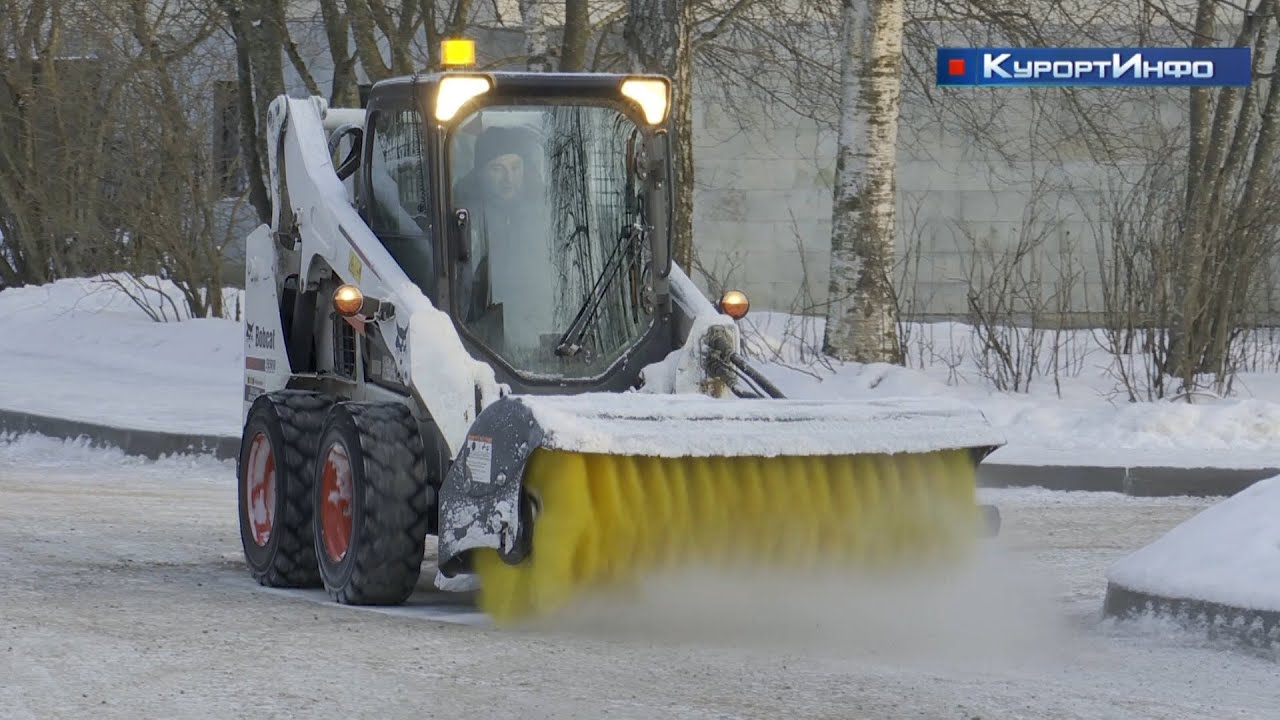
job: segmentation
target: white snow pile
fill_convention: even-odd
[[[1168,598],[1197,600],[1256,610],[1280,611],[1280,501],[1280,475],[1254,484],[1245,490],[1212,506],[1172,529],[1159,539],[1115,563],[1108,572],[1107,580],[1128,589]]]
[[[166,482],[215,482],[224,488],[228,478],[235,475],[235,460],[218,460],[208,455],[169,455],[154,460],[139,456],[131,456],[116,448],[93,447],[84,439],[64,440],[35,435],[16,436],[8,433],[0,433],[0,478],[6,478],[10,473],[55,474],[97,480],[103,472],[126,473],[131,479]]]
[[[975,361],[972,329],[954,322],[912,326],[914,352],[909,368],[886,365],[843,365],[814,353],[822,338],[822,320],[757,311],[744,320],[748,349],[761,367],[791,399],[824,401],[946,398],[974,404],[1007,442],[989,461],[1019,463],[1241,467],[1276,467],[1280,442],[1280,373],[1244,373],[1230,399],[1196,398],[1194,404],[1166,401],[1131,403],[1116,395],[1116,380],[1104,367],[1109,355],[1080,351],[1073,366],[1059,372],[1060,396],[1050,377],[1037,377],[1025,394],[996,390]],[[87,278],[0,291],[0,408],[137,428],[237,436],[240,431],[243,355],[242,326],[237,319],[189,319],[173,284],[142,277],[154,290],[145,291],[128,278],[116,286],[107,278]],[[236,318],[240,291],[226,291],[226,315]],[[153,320],[156,308],[164,308],[165,323]]]
[[[976,359],[974,329],[959,323],[912,324],[910,368],[883,364],[843,364],[818,355],[823,335],[823,320],[758,311],[744,320],[747,348],[789,397],[818,399],[898,396],[959,398],[975,404],[1009,442],[990,457],[989,462],[1068,465],[1214,467],[1280,467],[1275,447],[1280,446],[1280,372],[1241,373],[1232,398],[1194,396],[1194,403],[1175,401],[1128,402],[1115,375],[1114,356],[1104,352],[1090,331],[1077,331],[1059,341],[1069,347],[1070,366],[1059,368],[1057,392],[1052,374],[1035,377],[1027,392],[997,391]],[[1268,351],[1280,356],[1280,344]]]
[[[137,278],[144,286],[121,276],[62,280],[45,286],[30,286],[0,290],[0,408],[146,430],[238,435],[242,397],[243,337],[240,323],[233,319],[191,319],[175,285],[152,277]],[[228,315],[238,308],[239,291],[228,290],[224,295]],[[175,321],[158,323],[151,314]]]
[[[594,393],[574,396],[533,396],[520,399],[547,432],[546,445],[568,451],[669,457],[706,456],[757,456],[924,452],[941,449],[992,446],[1004,442],[1000,434],[982,422],[980,415],[968,404],[936,399],[907,398],[891,401],[876,399],[855,403],[835,403],[812,400],[731,403],[701,395],[664,396],[636,393],[622,395]]]

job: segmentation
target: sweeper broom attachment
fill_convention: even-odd
[[[789,400],[716,400],[691,396],[590,395],[574,397],[507,398],[480,414],[442,490],[442,519],[454,531],[440,536],[442,564],[471,548],[482,608],[500,623],[553,612],[585,590],[629,585],[654,572],[687,569],[764,569],[817,572],[924,566],[958,558],[982,530],[983,514],[975,502],[975,464],[998,442],[978,412],[929,402],[835,404]]]
[[[367,108],[329,108],[323,99],[276,98],[267,117],[273,219],[246,239],[244,429],[239,469],[241,534],[247,562],[260,583],[292,586],[321,584],[340,603],[396,604],[416,592],[429,535],[438,543],[438,589],[481,592],[483,607],[502,623],[554,611],[592,588],[631,587],[651,573],[688,568],[777,568],[812,571],[947,562],[979,534],[981,512],[974,502],[974,465],[1001,440],[975,410],[922,401],[807,402],[788,399],[742,356],[738,321],[748,310],[745,295],[730,291],[714,305],[672,259],[673,153],[669,123],[670,82],[658,76],[450,71],[382,80],[370,89]],[[466,64],[475,48],[447,43],[440,56]]]

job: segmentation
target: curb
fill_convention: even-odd
[[[1071,491],[1114,492],[1139,497],[1193,496],[1202,497],[1231,496],[1262,480],[1280,475],[1280,468],[1211,468],[1083,466],[1043,466],[991,464],[983,463],[978,466],[979,487],[992,488],[1038,487],[1050,490]]]
[[[985,488],[1037,487],[1059,491],[1114,492],[1139,497],[1193,496],[1208,497],[1233,495],[1257,482],[1280,474],[1280,468],[1240,469],[1208,468],[1016,465],[983,463],[978,466],[978,485]],[[140,455],[154,460],[166,455],[191,454],[210,454],[220,460],[237,459],[241,440],[236,437],[132,429],[16,411],[0,409],[0,433],[34,433],[62,439],[87,439],[91,447],[115,447],[130,455]]]
[[[0,409],[0,433],[28,434],[33,433],[63,439],[87,439],[91,447],[115,447],[130,455],[138,455],[157,460],[166,455],[193,454],[210,454],[220,460],[237,459],[240,449],[240,437],[231,437],[130,429],[82,421],[52,417],[30,413]]]
[[[1225,638],[1254,649],[1280,649],[1280,611],[1256,610],[1207,601],[1167,597],[1133,590],[1108,581],[1103,611],[1104,616],[1125,620],[1146,616],[1168,619],[1189,630],[1206,632],[1210,639]]]

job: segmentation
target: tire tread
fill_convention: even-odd
[[[420,577],[429,520],[426,475],[426,455],[414,418],[406,406],[392,404],[344,403],[340,406],[354,422],[363,458],[363,537],[352,537],[353,566],[348,581],[341,586],[329,588],[330,595],[339,603],[358,605],[391,605],[403,603],[412,593]]]
[[[273,448],[277,456],[277,493],[283,490],[282,507],[271,532],[278,537],[267,569],[253,573],[257,581],[264,586],[283,588],[316,588],[322,585],[313,539],[312,492],[312,475],[320,434],[326,414],[333,403],[333,398],[316,392],[297,390],[282,390],[268,394],[278,423],[284,444],[282,448]]]

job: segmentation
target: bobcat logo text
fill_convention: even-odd
[[[246,323],[245,330],[245,339],[246,345],[251,345],[258,348],[271,349],[275,349],[276,337],[276,332],[273,330],[268,330],[250,323]]]

